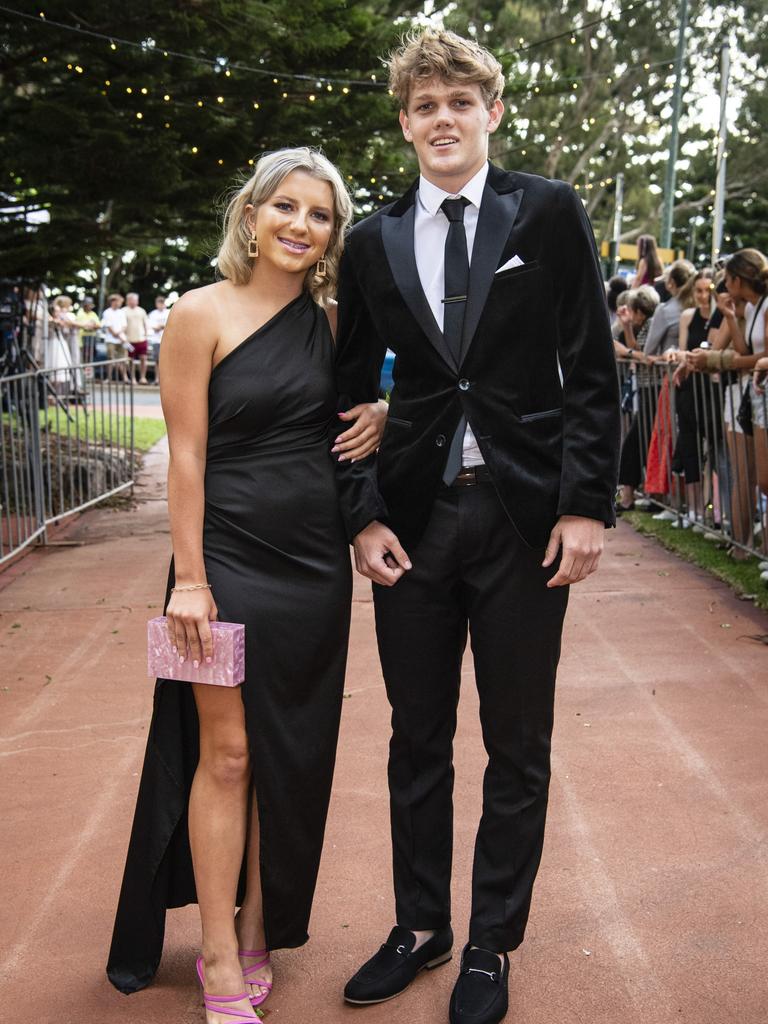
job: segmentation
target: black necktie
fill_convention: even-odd
[[[455,199],[446,198],[440,206],[449,221],[449,228],[446,239],[444,253],[444,322],[443,331],[445,340],[457,364],[460,358],[461,340],[469,277],[469,264],[466,234],[464,224],[464,210],[469,201],[462,197]]]
[[[464,224],[464,211],[469,202],[465,197],[454,199],[446,198],[440,206],[450,222],[444,249],[444,273],[445,287],[443,333],[446,343],[458,367],[460,360],[461,342],[469,280],[469,263],[466,234]],[[452,484],[461,468],[464,436],[466,431],[466,418],[462,416],[452,440],[442,480],[448,485]]]

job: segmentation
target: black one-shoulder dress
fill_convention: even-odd
[[[220,620],[245,623],[247,677],[241,686],[260,824],[260,855],[266,942],[270,949],[299,946],[305,942],[321,851],[334,765],[345,674],[351,599],[351,566],[340,513],[328,438],[337,407],[333,379],[333,343],[325,314],[305,292],[225,357],[212,371],[209,392],[209,429],[205,480],[204,561]],[[187,825],[188,796],[198,759],[198,722],[191,686],[182,682],[157,680],[150,731],[107,970],[111,983],[128,994],[150,983],[160,962],[167,909],[196,901]]]

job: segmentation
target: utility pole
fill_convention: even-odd
[[[619,253],[623,214],[624,182],[624,172],[618,172],[616,176],[615,193],[615,205],[612,238],[609,248],[609,276],[614,276],[617,272],[620,260]]]
[[[679,30],[675,62],[675,81],[673,95],[673,107],[665,188],[661,240],[662,247],[671,248],[671,242],[676,181],[676,166],[679,144],[679,122],[682,99],[682,79],[686,45],[685,36],[688,17],[688,0],[681,0],[680,7]]]
[[[98,287],[97,310],[97,315],[100,317],[105,307],[106,289],[106,282],[108,274],[108,264],[106,256],[102,251],[102,257],[100,263]],[[99,225],[105,230],[109,230],[111,226],[113,207],[113,200],[109,199],[104,214],[99,217]]]
[[[720,119],[719,125],[716,168],[717,170],[714,209],[713,214],[713,227],[711,257],[713,266],[720,255],[722,250],[724,223],[724,211],[727,155],[726,151],[727,139],[727,105],[730,71],[730,47],[726,41],[721,48]]]

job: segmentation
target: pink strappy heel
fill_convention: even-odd
[[[259,971],[268,964],[270,963],[270,954],[267,949],[254,951],[244,950],[238,950],[239,956],[251,958],[258,957],[260,961],[243,969],[243,976],[246,984],[253,985],[257,985],[269,991],[257,996],[249,997],[252,1006],[256,1007],[261,1005],[269,996],[273,986],[271,982],[250,976],[255,971]]]
[[[242,1017],[242,1011],[231,1008],[231,1004],[250,998],[247,992],[232,996],[217,996],[206,993],[203,971],[203,960],[201,956],[196,961],[197,973],[203,990],[204,1004],[207,1010],[233,1018],[230,1024],[253,1024],[254,1017]]]

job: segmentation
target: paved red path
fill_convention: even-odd
[[[721,585],[621,525],[610,533],[602,571],[573,592],[559,686],[551,808],[546,846],[526,944],[512,957],[510,1022],[517,1024],[765,1024],[768,1019],[768,799],[768,648],[748,637],[768,633],[768,619]],[[192,974],[199,933],[194,907],[170,914],[164,961],[153,987],[127,999],[108,986],[103,971],[150,711],[152,689],[143,669],[145,623],[161,600],[169,548],[160,455],[151,459],[135,510],[90,512],[68,533],[71,544],[33,553],[0,576],[0,748],[3,854],[0,878],[0,1020],[43,1024],[191,1024],[204,1020]],[[369,590],[362,579],[356,585],[351,655],[335,789],[309,945],[275,956],[277,988],[270,1002],[269,1024],[428,1024],[444,1021],[456,963],[423,977],[398,1001],[361,1011],[343,1006],[339,996],[346,977],[384,938],[392,917],[385,777],[388,711],[376,657]],[[472,839],[479,813],[483,760],[471,663],[467,661],[456,750],[455,930],[460,944],[465,936]]]

